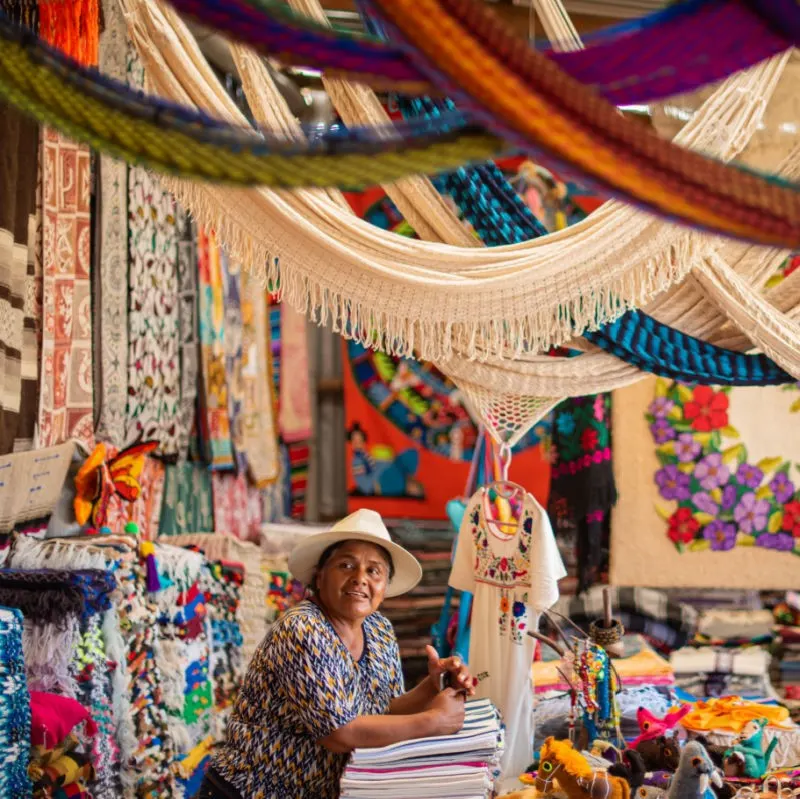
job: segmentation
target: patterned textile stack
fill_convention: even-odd
[[[790,592],[785,599],[774,607],[773,612],[776,625],[774,676],[775,681],[780,687],[780,692],[786,705],[791,711],[793,720],[800,721],[800,597],[794,592]]]
[[[427,675],[427,659],[425,648],[432,640],[431,630],[438,620],[444,603],[451,564],[451,554],[455,533],[449,526],[434,527],[432,522],[424,528],[407,521],[402,523],[388,523],[392,537],[399,544],[410,550],[421,563],[424,574],[419,585],[410,593],[384,601],[381,610],[392,622],[398,639],[406,683],[410,688]],[[458,612],[458,599],[454,598],[452,613]]]
[[[377,794],[394,799],[407,799],[413,797],[436,799],[486,799],[493,795],[493,787],[499,773],[499,760],[503,746],[503,735],[499,715],[489,700],[475,700],[467,703],[465,723],[461,731],[453,735],[421,739],[374,749],[355,749],[342,778],[340,796],[344,799],[373,797]]]
[[[17,609],[0,607],[0,682],[5,687],[0,696],[0,796],[10,799],[27,799],[31,794],[31,784],[27,773],[30,737],[30,700],[26,678],[23,651],[23,616]]]

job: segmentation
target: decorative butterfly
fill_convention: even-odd
[[[140,496],[141,486],[139,479],[145,464],[146,456],[157,448],[158,441],[139,442],[108,458],[110,451],[103,442],[98,443],[78,472],[75,478],[76,493],[73,505],[76,520],[82,526],[91,519],[94,526],[100,528],[105,524],[110,500],[115,493],[128,502],[133,502]]]

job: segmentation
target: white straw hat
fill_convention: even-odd
[[[422,569],[417,559],[408,551],[391,540],[389,533],[379,513],[366,509],[361,509],[338,522],[328,531],[311,536],[304,540],[291,552],[288,562],[289,570],[294,577],[306,585],[310,585],[319,559],[325,550],[333,544],[350,540],[358,540],[372,543],[384,548],[390,554],[394,568],[394,575],[386,591],[386,598],[397,596],[413,589],[419,582],[422,576]]]

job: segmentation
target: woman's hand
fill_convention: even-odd
[[[465,702],[463,693],[450,688],[440,691],[430,703],[427,711],[434,720],[435,735],[449,735],[457,733],[463,726],[465,715]]]
[[[450,674],[449,686],[458,691],[463,691],[467,697],[474,695],[477,682],[471,675],[467,666],[458,657],[440,658],[435,648],[429,645],[426,649],[428,660],[428,671],[432,682],[438,689],[440,678],[446,674]]]

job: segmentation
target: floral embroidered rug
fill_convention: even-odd
[[[619,501],[612,523],[611,582],[624,585],[719,587],[779,588],[796,586],[800,565],[800,428],[800,392],[797,386],[758,388],[732,388],[691,386],[660,378],[647,380],[614,393],[615,450],[614,455]]]

